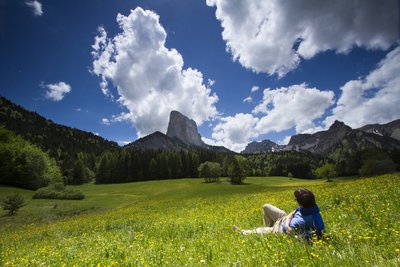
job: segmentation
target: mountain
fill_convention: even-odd
[[[323,154],[331,150],[336,144],[340,143],[343,138],[353,130],[350,127],[344,124],[343,122],[335,121],[327,131],[323,131],[312,134],[301,134],[293,136],[290,140],[288,145],[283,148],[283,150],[309,151],[313,153],[319,154]]]
[[[241,153],[242,154],[263,154],[281,151],[284,146],[279,145],[269,140],[264,140],[260,142],[258,142],[254,141],[248,144],[245,148]]]
[[[132,146],[140,148],[144,150],[151,149],[155,150],[178,151],[184,150],[186,149],[190,149],[190,145],[188,145],[183,142],[177,138],[172,138],[158,131],[141,138],[130,144],[126,146],[128,147]]]
[[[73,165],[78,153],[83,152],[94,156],[99,155],[106,150],[114,150],[119,149],[118,144],[107,140],[92,133],[58,124],[39,115],[38,113],[27,110],[3,97],[0,97],[0,125],[1,125],[28,140],[32,143],[40,147],[45,151],[48,151],[49,155],[56,159],[56,160],[63,169],[69,168]],[[95,165],[93,161],[91,165]],[[94,168],[94,166],[89,167]]]
[[[206,147],[207,145],[203,142],[199,133],[198,132],[197,125],[195,121],[190,119],[177,111],[171,111],[167,133],[166,135],[171,138],[176,138],[186,144],[201,147]]]
[[[164,134],[160,132],[156,132],[141,138],[130,144],[126,147],[136,147],[145,150],[147,149],[173,151],[192,150],[200,149],[223,153],[234,153],[223,146],[211,146],[206,144],[201,140],[201,136],[198,132],[197,125],[194,121],[177,111],[171,111],[168,127],[167,134]]]
[[[319,132],[312,134],[300,134],[292,136],[287,146],[274,146],[274,143],[268,140],[259,143],[255,142],[250,143],[242,153],[269,153],[277,151],[307,151],[316,154],[327,154],[339,147],[347,147],[356,150],[362,150],[370,148],[375,148],[390,151],[394,149],[400,149],[400,120],[397,120],[384,125],[376,124],[367,125],[358,129],[353,129],[342,122],[338,121],[335,121],[328,130]]]
[[[362,127],[358,129],[364,132],[372,133],[377,135],[389,137],[393,138],[400,141],[400,119],[393,121],[386,124],[380,125],[382,124],[370,124]]]

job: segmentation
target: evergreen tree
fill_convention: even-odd
[[[82,161],[83,160],[78,159],[75,163],[75,165],[73,169],[73,173],[72,178],[69,182],[70,184],[74,184],[79,185],[84,183],[87,179],[86,172],[86,168]]]

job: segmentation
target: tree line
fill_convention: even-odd
[[[286,151],[268,154],[244,155],[220,153],[202,149],[186,151],[145,150],[133,147],[128,147],[106,150],[99,154],[92,151],[82,150],[70,157],[68,166],[50,156],[50,151],[46,151],[4,127],[0,127],[0,183],[31,189],[35,189],[59,182],[66,184],[81,184],[93,181],[97,183],[119,183],[139,181],[184,178],[204,178],[206,182],[215,182],[220,177],[227,177],[231,183],[242,183],[244,178],[248,176],[286,176],[307,179],[354,175],[371,175],[399,171],[400,151],[382,151],[378,149],[367,148],[362,150],[355,150],[343,146],[324,156],[316,155],[306,152]]]

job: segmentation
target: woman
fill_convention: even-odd
[[[270,204],[265,204],[263,207],[263,215],[264,227],[257,228],[253,230],[242,230],[235,226],[232,228],[238,231],[245,235],[255,233],[259,234],[270,233],[284,233],[289,234],[293,232],[297,235],[307,238],[311,237],[312,233],[314,232],[320,237],[324,228],[324,223],[318,206],[315,201],[315,196],[311,191],[301,188],[294,191],[295,200],[298,202],[298,208],[289,214],[288,215],[282,210]]]

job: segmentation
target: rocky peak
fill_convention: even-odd
[[[350,127],[339,121],[335,121],[328,130],[319,132],[312,134],[301,134],[292,136],[290,141],[288,145],[283,150],[295,150],[299,151],[302,150],[306,150],[315,153],[319,153],[323,154],[331,150],[335,146],[348,134],[352,132],[352,130]]]
[[[254,141],[248,144],[245,149],[240,153],[244,154],[253,154],[270,153],[280,151],[281,147],[275,143],[269,140],[264,140],[260,142],[258,142]]]
[[[330,131],[346,130],[345,131],[351,130],[351,127],[348,126],[344,123],[340,121],[336,120],[335,121],[330,127],[329,130]]]
[[[191,145],[202,147],[206,147],[206,145],[201,139],[201,137],[198,131],[196,122],[194,120],[190,119],[177,111],[171,111],[167,133],[167,136],[171,138],[176,138],[186,144]]]

